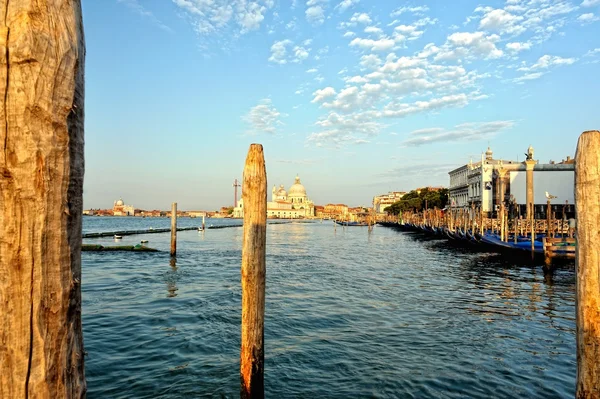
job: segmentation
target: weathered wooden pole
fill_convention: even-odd
[[[532,203],[530,207],[531,209],[531,251],[533,255],[534,250],[535,238],[535,225],[534,212],[533,208],[534,206]]]
[[[600,131],[586,131],[579,137],[575,161],[575,202],[577,221],[576,268],[577,275],[576,324],[577,370],[577,398],[600,398],[600,226],[598,222],[600,218]]]
[[[240,367],[241,383],[240,398],[264,398],[264,323],[265,301],[266,255],[267,184],[266,171],[262,144],[251,144],[246,160],[243,174],[242,195],[244,206],[243,237],[241,274],[242,292],[242,319]]]
[[[173,201],[172,205],[171,214],[171,236],[170,255],[172,256],[176,256],[177,233],[177,203]]]
[[[3,17],[0,21],[0,134],[0,153],[0,398],[77,398],[86,396],[81,320],[81,256],[84,161],[84,77],[85,45],[80,0],[6,1],[0,2]]]
[[[546,237],[551,237],[552,228],[551,227],[552,218],[551,211],[551,203],[550,199],[547,200],[546,221],[547,228],[546,231]]]

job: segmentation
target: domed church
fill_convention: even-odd
[[[301,183],[299,176],[296,176],[294,183],[287,192],[283,185],[278,186],[273,186],[271,201],[267,203],[267,217],[272,218],[294,219],[295,218],[308,218],[313,217],[315,213],[313,201],[308,198],[305,187]],[[238,206],[234,210],[234,217],[243,217],[243,200],[238,200]]]

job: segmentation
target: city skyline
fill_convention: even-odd
[[[298,173],[315,204],[338,203],[369,206],[373,196],[391,191],[406,191],[423,186],[448,186],[448,172],[475,159],[490,146],[496,158],[520,160],[531,143],[540,162],[558,161],[574,154],[577,136],[583,131],[599,127],[593,96],[600,86],[595,78],[600,60],[600,21],[600,0],[566,1],[539,0],[467,1],[449,5],[442,1],[400,2],[345,0],[272,1],[110,0],[103,2],[83,0],[87,47],[86,72],[86,169],[84,192],[84,208],[107,208],[118,198],[143,209],[167,209],[174,200],[183,209],[218,209],[233,202],[233,179],[241,180],[248,145],[254,141],[264,145],[269,187],[282,184],[289,188]]]

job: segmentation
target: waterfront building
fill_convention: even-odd
[[[296,176],[294,183],[287,192],[283,185],[273,187],[271,201],[267,202],[267,217],[272,218],[283,218],[287,219],[308,218],[315,216],[315,207],[313,201],[310,200],[305,189],[300,180],[299,176]],[[243,199],[240,199],[233,212],[234,217],[240,218],[243,217]]]
[[[348,212],[348,206],[344,204],[328,204],[324,206],[323,213],[323,218],[339,219],[346,220]]]
[[[572,206],[566,207],[566,212],[572,212],[574,181],[574,163],[570,157],[559,163],[551,161],[547,164],[541,164],[533,159],[534,149],[530,146],[526,152],[527,159],[523,162],[510,160],[494,159],[492,150],[488,147],[487,151],[483,154],[480,162],[473,163],[472,161],[449,172],[450,185],[449,190],[449,206],[454,209],[474,207],[489,215],[494,215],[502,203],[525,216],[527,207],[526,190],[526,177],[527,169],[531,169],[534,192],[533,202],[536,214],[545,216],[546,192],[559,198],[553,202],[564,204],[566,200]]]
[[[119,200],[114,201],[114,203],[112,211],[114,216],[134,216],[135,212],[135,208],[131,205],[126,205],[122,199],[123,198],[119,198]]]
[[[318,218],[323,218],[324,208],[324,206],[316,205],[314,206],[315,212],[315,216]]]
[[[469,208],[473,206],[485,212],[491,212],[498,201],[494,201],[494,193],[497,193],[498,184],[494,180],[498,178],[497,170],[509,165],[520,165],[518,161],[497,159],[493,159],[493,152],[489,146],[487,150],[482,156],[480,162],[473,163],[472,160],[467,164],[453,170],[449,172],[449,205],[453,208]]]
[[[394,203],[400,200],[407,192],[401,191],[393,191],[386,194],[384,194],[373,197],[373,205],[375,208],[376,212],[380,213],[384,213],[386,209]]]

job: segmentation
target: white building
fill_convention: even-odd
[[[271,201],[267,203],[267,217],[272,218],[292,219],[313,217],[315,213],[313,201],[308,198],[305,187],[300,183],[300,179],[297,175],[294,183],[290,188],[288,193],[282,184],[278,187],[274,186],[272,190],[272,197]],[[243,217],[243,201],[241,198],[233,212],[234,217],[240,218]]]
[[[113,210],[113,215],[116,216],[133,216],[135,212],[135,208],[131,205],[126,205],[122,199],[122,198],[118,199],[120,200],[114,201]]]
[[[502,201],[506,206],[511,201],[522,208],[522,214],[525,208],[525,193],[526,167],[523,162],[493,159],[493,153],[489,147],[480,162],[467,164],[449,172],[450,181],[449,194],[449,205],[453,208],[468,208],[473,205],[478,209],[487,213],[496,211]],[[573,203],[574,174],[574,165],[568,156],[566,162],[543,164],[536,163],[533,168],[534,184],[534,204],[541,210],[546,201],[545,192],[559,197],[561,201],[555,201],[554,203],[569,201],[569,205]],[[533,154],[533,148],[531,147],[527,150]]]
[[[380,213],[384,213],[386,209],[394,203],[400,200],[407,192],[400,192],[394,191],[384,194],[373,197],[373,205],[376,212]]]

